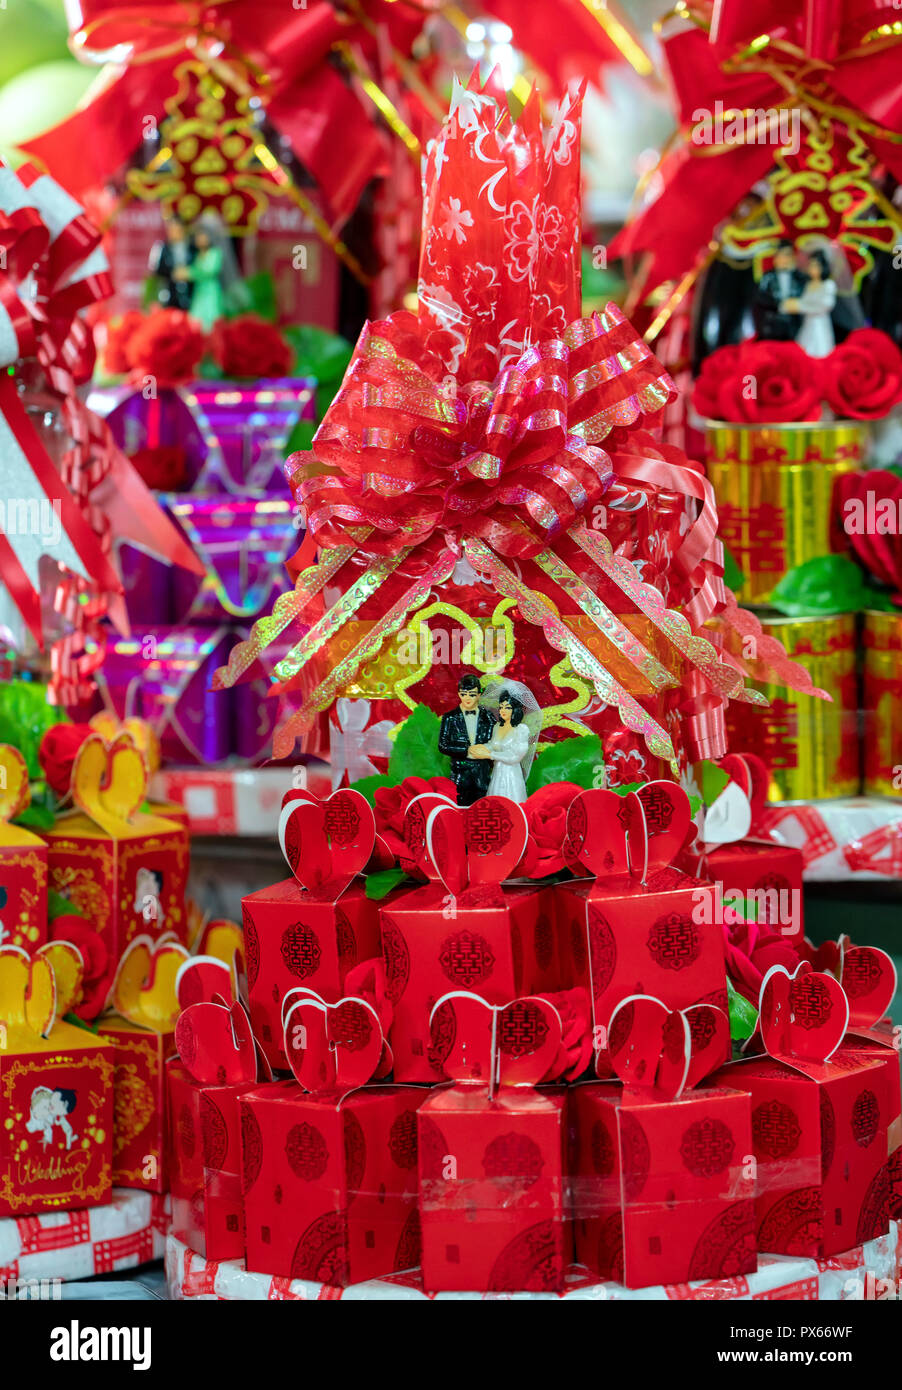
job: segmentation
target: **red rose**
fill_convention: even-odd
[[[722,925],[727,973],[737,991],[757,1007],[761,984],[766,973],[773,965],[782,965],[792,974],[799,964],[799,956],[796,950],[779,932],[761,923],[739,921],[734,925]]]
[[[872,419],[886,416],[902,398],[902,353],[889,336],[880,330],[864,328],[852,332],[824,361],[822,366],[824,391],[829,406],[838,418]]]
[[[697,411],[708,419],[747,424],[761,424],[818,420],[821,412],[821,365],[794,342],[774,342],[762,340],[719,349],[705,360],[693,392],[693,403]]]
[[[133,376],[150,376],[155,378],[159,387],[172,386],[192,379],[205,352],[206,338],[197,323],[181,310],[163,308],[152,312],[134,332],[127,343],[125,354]]]
[[[276,326],[252,313],[229,320],[221,320],[215,325],[211,337],[212,354],[225,377],[254,379],[286,376],[291,368],[294,356],[293,351]]]
[[[404,820],[408,805],[415,797],[425,793],[431,793],[443,796],[456,803],[457,799],[456,787],[450,779],[442,777],[427,779],[410,776],[394,787],[381,787],[376,789],[374,794],[376,830],[399,860],[406,860],[408,853],[404,837]]]
[[[523,807],[529,827],[529,838],[520,871],[530,878],[540,878],[564,870],[563,846],[566,834],[567,814],[572,801],[584,789],[571,782],[560,782],[546,785],[538,789],[528,797]]]
[[[58,797],[64,797],[69,791],[72,769],[76,755],[83,742],[93,731],[89,724],[57,724],[47,729],[40,742],[38,756],[47,783]]]
[[[130,456],[130,461],[148,488],[164,491],[181,491],[187,480],[186,476],[187,454],[181,446],[168,445],[140,449]]]
[[[72,1012],[85,1021],[91,1021],[101,1013],[114,978],[115,969],[107,947],[100,936],[87,920],[75,914],[67,914],[57,917],[50,925],[49,935],[52,941],[66,941],[77,947],[84,961],[84,970],[80,999],[73,1004]]]
[[[103,355],[106,369],[112,375],[126,374],[129,370],[130,364],[127,355],[128,346],[134,334],[145,323],[145,315],[137,310],[129,310],[120,318],[107,324],[107,333],[106,344]]]

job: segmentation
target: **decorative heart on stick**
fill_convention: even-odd
[[[724,1062],[729,1053],[729,1020],[725,1013],[714,1005],[698,1004],[684,1010],[670,1010],[658,998],[637,995],[624,999],[612,1014],[608,1029],[608,1048],[612,1065],[628,1089],[662,1099],[676,1099],[686,1090],[692,1088]]]
[[[179,1017],[175,1027],[175,1041],[182,1063],[196,1081],[203,1085],[226,1085],[255,1082],[258,1076],[257,1050],[246,1011],[241,1003],[203,1002],[189,1006]]]
[[[387,1074],[392,1065],[392,1055],[385,1040],[379,1015],[374,1006],[359,997],[346,997],[330,1005],[311,991],[297,990],[294,1002],[288,1002],[284,1017],[284,1046],[293,1074],[306,1091],[318,1094],[343,1093],[364,1085],[372,1078]]]
[[[844,989],[832,975],[814,971],[807,962],[801,962],[792,976],[783,966],[773,966],[763,978],[759,998],[759,1028],[768,1055],[782,1061],[827,1061],[843,1042],[849,1023],[849,1003]]]
[[[456,895],[478,886],[501,883],[513,873],[522,858],[528,839],[528,824],[522,807],[505,797],[485,796],[467,808],[449,804],[438,805],[429,811],[426,824],[426,846],[428,855],[442,882],[451,894]]]
[[[290,793],[283,803],[278,830],[280,845],[295,878],[308,892],[328,889],[338,896],[364,868],[372,856],[376,835],[372,808],[360,792],[341,788],[323,801],[306,792]]]
[[[494,1005],[469,991],[454,991],[437,1000],[430,1017],[431,1052],[448,1078],[457,1082],[478,1082],[489,1087],[492,1093],[497,1086],[534,1085],[551,1079],[561,1052],[563,1025],[560,1014],[549,1000],[535,996],[522,997],[502,1005]]]

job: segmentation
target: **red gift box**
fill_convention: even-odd
[[[762,1252],[823,1258],[838,1254],[885,1232],[888,1226],[889,1178],[888,1127],[896,1116],[894,1089],[885,1060],[855,1049],[855,1038],[846,1035],[850,1002],[834,976],[814,971],[804,961],[793,976],[779,966],[772,967],[762,985],[760,1000],[760,1036],[768,1055],[741,1061],[724,1068],[713,1078],[716,1086],[742,1086],[752,1097],[752,1144],[758,1168],[756,1210],[757,1242]]]
[[[537,1085],[580,1074],[591,1054],[587,998],[584,991],[519,998],[499,1007],[469,992],[452,992],[436,1002],[432,1017],[434,1054],[441,1056],[444,1073],[457,1084],[433,1090],[418,1111],[420,1191],[424,1286],[427,1291],[560,1291],[570,1256],[571,1240],[566,1208],[566,1137],[564,1087]]]
[[[189,855],[189,838],[186,826],[139,811],[147,790],[147,768],[144,756],[125,732],[109,744],[96,732],[83,741],[72,768],[72,791],[78,813],[61,817],[46,834],[50,887],[72,902],[101,935],[113,960],[118,960],[137,934],[173,934],[183,942],[187,935],[185,896]]]
[[[342,1096],[306,1094],[294,1081],[282,1081],[250,1091],[241,1100],[242,1153],[247,1269],[289,1278],[303,1278],[341,1287],[418,1266],[420,1253],[416,1174],[417,1154],[416,1111],[424,1093],[413,1087],[365,1086]]]
[[[168,1191],[166,1121],[167,1106],[165,1062],[174,1050],[173,1033],[158,1034],[122,1018],[108,1017],[98,1021],[97,1034],[112,1043],[114,1050],[114,1096],[113,1185],[160,1193]]]
[[[418,1111],[419,1139],[420,1211],[423,1247],[423,1280],[426,1291],[560,1291],[570,1256],[570,1233],[565,1219],[564,1102],[563,1091],[541,1092],[528,1087],[508,1087],[490,1097],[484,1087],[454,1087],[433,1089]]]
[[[212,1260],[240,1259],[244,1254],[244,1231],[241,1194],[239,1099],[258,1084],[256,1080],[218,1086],[197,1083],[179,1061],[171,1058],[166,1067],[169,1102],[169,1176],[172,1199],[172,1233],[202,1257]]]
[[[606,1038],[610,1018],[618,1004],[629,994],[649,994],[678,1009],[707,1002],[727,1011],[726,973],[722,929],[714,918],[714,887],[669,866],[678,854],[690,829],[689,800],[678,786],[660,781],[622,798],[607,790],[583,792],[569,810],[566,852],[575,870],[593,870],[598,877],[560,883],[553,888],[563,987],[583,986],[592,998],[598,1075],[609,1075]],[[729,1058],[728,1045],[721,1060]]]
[[[214,1261],[242,1258],[245,1249],[241,1180],[240,1098],[273,1076],[254,1037],[245,1005],[235,1000],[228,1004],[220,992],[224,976],[218,962],[198,957],[183,967],[178,976],[178,996],[182,1009],[174,1028],[178,1058],[167,1063],[171,1179],[173,1232],[201,1256]]]
[[[735,843],[722,845],[708,852],[705,863],[705,876],[718,886],[719,893],[715,903],[715,913],[721,906],[725,912],[733,905],[742,906],[741,900],[755,905],[755,921],[775,927],[790,945],[804,938],[802,877],[804,862],[801,850],[771,842],[745,839]]]
[[[102,1205],[110,1202],[113,1128],[113,1048],[90,1032],[56,1020],[57,1005],[67,1008],[47,956],[30,959],[23,951],[10,947],[0,950],[0,1198],[0,1217]],[[54,943],[53,955],[70,954],[77,977],[78,955],[67,944]]]
[[[756,1269],[754,1185],[749,1094],[715,1087],[687,1090],[719,1063],[730,1028],[725,1014],[710,1005],[670,1013],[660,1001],[639,997],[625,1001],[610,1020],[611,1058],[625,1085],[592,1082],[570,1089],[571,1174],[577,1260],[599,1276],[634,1288],[692,1280],[732,1278]]]
[[[24,828],[8,823],[28,807],[30,796],[27,764],[21,753],[10,745],[0,745],[0,890],[0,945],[11,945],[32,952],[47,940],[47,898],[48,868],[47,849],[43,840]]]
[[[335,1001],[342,993],[348,973],[365,961],[380,956],[378,904],[366,897],[362,881],[353,881],[373,856],[376,834],[372,809],[359,793],[344,788],[322,802],[307,792],[288,793],[283,804],[279,827],[280,844],[294,876],[244,897],[242,903],[246,966],[252,1027],[269,1062],[275,1069],[289,1066],[282,1044],[282,1002],[290,991],[303,986]]]
[[[405,836],[417,863],[434,881],[402,894],[379,913],[389,999],[395,1009],[391,1038],[395,1061],[395,1079],[404,1082],[433,1082],[443,1079],[441,1061],[430,1052],[430,1016],[437,999],[453,987],[473,992],[496,1005],[521,995],[560,988],[549,889],[533,885],[500,885],[519,863],[527,842],[527,823],[521,807],[503,797],[484,797],[468,808],[459,808],[442,797],[430,795],[413,800],[405,818]]]
[[[415,1088],[364,1085],[372,1077],[381,1078],[391,1069],[392,1059],[386,1036],[392,1014],[384,993],[381,962],[373,961],[354,977],[362,992],[331,1005],[311,990],[299,987],[285,1002],[284,1044],[296,1081],[272,1083],[243,1096],[241,1104],[242,1162],[248,1268],[283,1277],[306,1278],[338,1287],[417,1266],[420,1246],[416,1196],[416,1110],[424,1094]]]

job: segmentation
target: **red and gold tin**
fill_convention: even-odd
[[[781,641],[789,655],[810,672],[814,686],[830,693],[833,702],[775,685],[765,684],[760,687],[770,703],[767,709],[731,702],[727,712],[727,726],[731,750],[758,753],[771,769],[770,801],[806,801],[858,794],[860,783],[859,732],[856,657],[856,618],[854,614],[824,617],[794,618],[774,617],[762,619],[763,631]]]
[[[902,797],[902,695],[902,612],[894,613],[867,611],[864,622],[864,656],[863,701],[864,718],[863,749],[864,789],[866,793]]]
[[[860,422],[844,422],[750,426],[713,422],[707,425],[708,477],[714,486],[720,519],[719,534],[745,578],[736,596],[745,603],[766,604],[782,576],[802,563],[830,552],[834,486],[838,476],[862,466],[867,438],[867,426]]]

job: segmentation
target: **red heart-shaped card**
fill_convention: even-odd
[[[429,812],[426,825],[426,842],[427,852],[442,882],[456,896],[466,889],[489,884],[500,884],[513,873],[521,859],[528,840],[528,824],[522,807],[505,797],[485,796],[467,808],[441,804]]]
[[[348,997],[329,1005],[315,994],[298,991],[298,997],[286,1010],[284,1022],[286,1054],[295,1077],[306,1091],[320,1094],[343,1093],[366,1084],[372,1077],[385,1074],[391,1068],[391,1054],[386,1045],[379,1017],[374,1007],[360,998]]]
[[[243,1006],[237,1002],[227,1006],[223,1003],[208,1001],[191,1005],[178,1017],[175,1029],[175,1044],[183,1064],[196,1081],[205,1085],[224,1085],[254,1082],[258,1075],[256,1048],[248,1016]]]
[[[659,1000],[650,996],[630,996],[621,1002],[612,1014],[608,1030],[608,1046],[612,1066],[628,1089],[664,1099],[676,1099],[723,1063],[729,1051],[729,1020],[724,1012],[712,1005],[698,1004],[686,1010],[670,1010]]]
[[[832,975],[814,971],[807,962],[802,962],[791,976],[783,966],[773,966],[763,978],[759,999],[759,1025],[763,1043],[769,1055],[781,1061],[827,1061],[842,1043],[849,1023],[849,1004],[844,989]]]
[[[449,1079],[458,1082],[478,1082],[489,1087],[538,1084],[549,1078],[560,1053],[563,1031],[561,1016],[548,1000],[533,996],[516,999],[502,1006],[491,1004],[479,996],[465,991],[448,993],[436,1002],[430,1017],[431,1054]]]
[[[886,1016],[897,987],[897,973],[893,960],[886,952],[874,947],[853,947],[845,945],[842,951],[841,982],[849,1003],[849,1028],[855,1030],[869,1029]]]
[[[372,855],[376,836],[373,811],[364,797],[353,789],[340,789],[323,801],[305,792],[290,793],[283,805],[279,821],[279,841],[288,864],[300,884],[308,890],[329,888],[338,896],[366,866]]]
[[[585,790],[575,797],[568,810],[565,858],[569,863],[575,863],[598,877],[614,876],[634,872],[640,875],[645,851],[645,829],[642,803],[634,791],[623,797],[608,789]]]
[[[691,809],[689,799],[684,789],[675,783],[664,780],[657,780],[641,786],[636,794],[642,805],[648,849],[648,867],[666,866],[674,863],[684,847],[691,826]],[[638,836],[634,834],[631,838],[631,846]]]

